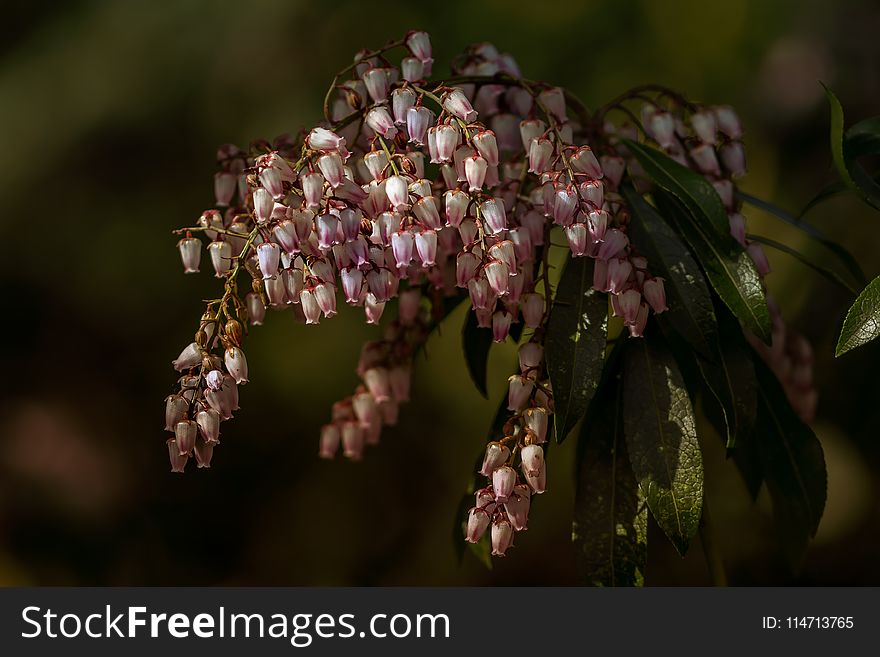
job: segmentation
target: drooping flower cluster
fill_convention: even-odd
[[[204,212],[178,243],[185,272],[198,272],[205,238],[214,274],[224,282],[223,295],[208,302],[195,339],[173,364],[181,374],[175,392],[167,398],[166,425],[172,470],[181,472],[192,455],[200,467],[209,466],[221,423],[238,410],[238,387],[249,380],[243,345],[246,327],[263,324],[269,310],[290,312],[308,326],[336,314],[338,301],[363,309],[367,324],[379,324],[389,303],[395,316],[386,320],[383,338],[365,343],[356,369],[361,382],[352,395],[334,404],[329,422],[321,429],[318,452],[322,458],[360,459],[366,446],[378,443],[383,425],[395,425],[400,404],[409,400],[412,359],[453,300],[466,299],[479,327],[491,330],[494,342],[506,341],[515,325],[528,330],[519,351],[520,371],[508,380],[508,422],[487,446],[479,474],[487,479],[478,489],[466,523],[466,540],[476,542],[489,530],[493,555],[505,555],[516,532],[526,529],[532,495],[548,489],[544,447],[554,404],[542,346],[552,298],[548,255],[555,236],[564,237],[571,256],[593,258],[593,288],[609,295],[612,314],[621,318],[632,338],[643,336],[650,314],[667,310],[664,280],[651,274],[649,262],[629,240],[627,205],[618,190],[626,174],[639,185],[638,164],[614,145],[616,137],[635,127],[602,125],[563,89],[523,79],[515,60],[486,43],[473,46],[454,61],[451,79],[428,83],[434,65],[430,40],[425,32],[415,32],[376,51],[363,51],[337,75],[324,103],[325,121],[295,137],[253,143],[247,152],[229,144],[220,148],[214,186],[216,207]],[[653,103],[642,113],[642,129],[675,159],[709,177],[728,209],[732,233],[748,250],[761,274],[770,271],[759,245],[748,243],[731,180],[745,171],[739,124],[731,109],[702,109],[684,101],[669,109]],[[395,47],[407,51],[398,64],[385,57]],[[239,289],[239,274],[247,274],[248,288]]]
[[[770,263],[761,245],[748,239],[742,201],[737,198],[736,180],[745,175],[746,169],[742,124],[734,109],[728,106],[708,107],[699,106],[677,96],[665,93],[667,105],[658,102],[642,105],[641,122],[646,135],[673,159],[706,177],[716,190],[727,211],[731,235],[743,246],[762,278],[770,273]],[[779,379],[793,408],[806,423],[814,418],[818,396],[813,381],[813,362],[812,349],[806,338],[787,329],[779,308],[768,295],[768,303],[772,326],[771,346],[767,346],[756,336],[746,331],[747,339]],[[637,174],[640,170],[637,163],[630,161],[627,165]]]

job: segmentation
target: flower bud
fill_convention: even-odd
[[[518,375],[514,375],[509,378],[508,403],[508,410],[513,411],[520,411],[526,407],[530,398],[535,385],[533,380],[525,376]]]
[[[424,227],[435,230],[439,230],[443,225],[439,215],[438,202],[437,198],[429,195],[419,199],[413,206],[413,212]]]
[[[476,508],[472,508],[469,513],[465,535],[465,541],[472,543],[476,543],[481,539],[489,525],[490,521],[490,516],[486,511]]]
[[[388,370],[382,367],[375,367],[368,370],[364,373],[364,381],[370,393],[377,402],[383,402],[391,399],[391,394],[390,379]]]
[[[510,450],[499,442],[492,441],[488,444],[486,450],[482,465],[479,474],[490,477],[495,470],[505,464],[510,457]]]
[[[508,282],[510,270],[506,264],[499,260],[492,260],[485,267],[485,275],[490,287],[499,297],[508,294]]]
[[[202,360],[203,354],[202,350],[197,343],[193,342],[183,349],[177,359],[172,362],[174,369],[178,371],[183,371],[199,365]]]
[[[609,291],[615,294],[621,293],[624,289],[633,271],[632,263],[628,259],[622,258],[616,258],[607,262],[607,282],[605,291]]]
[[[513,320],[512,314],[506,311],[498,311],[492,314],[492,321],[493,341],[497,343],[501,343],[505,341],[509,335],[511,324]]]
[[[544,312],[544,300],[543,296],[537,293],[530,293],[523,296],[520,304],[524,322],[526,327],[531,329],[535,329],[539,327],[543,318]]]
[[[345,146],[346,140],[334,132],[323,128],[318,127],[311,130],[306,140],[306,144],[309,148],[320,151],[334,151],[339,152],[344,159],[348,157],[348,152]]]
[[[423,31],[413,31],[408,34],[405,41],[407,47],[413,55],[423,63],[428,64],[433,61],[432,56],[432,49],[429,34]]]
[[[464,162],[466,178],[469,186],[469,191],[473,192],[477,192],[481,190],[485,182],[487,170],[487,163],[485,159],[478,155],[474,155],[466,158]]]
[[[176,424],[180,421],[186,418],[188,412],[189,404],[184,398],[176,394],[166,396],[165,421],[165,427],[166,431],[175,431]]]
[[[661,313],[668,309],[666,302],[666,296],[663,278],[653,278],[644,281],[642,288],[642,292],[646,300],[653,310],[655,314]]]
[[[409,202],[408,183],[406,177],[399,175],[395,175],[388,178],[386,182],[385,189],[386,195],[396,211],[404,211],[410,208]]]
[[[408,267],[412,259],[414,240],[412,233],[408,231],[397,231],[392,236],[392,248],[397,268],[404,269]]]
[[[510,522],[506,519],[502,519],[493,521],[491,532],[492,556],[505,556],[507,550],[513,545],[514,535],[514,531]]]
[[[393,120],[386,107],[378,106],[370,110],[367,115],[365,121],[368,126],[378,135],[386,139],[394,139],[398,131],[394,124]]]
[[[335,286],[329,283],[319,283],[314,290],[314,296],[319,307],[327,318],[333,317],[336,313],[336,293]]]
[[[696,112],[690,116],[691,125],[698,139],[702,142],[709,145],[714,145],[717,140],[717,125],[716,118],[713,112],[707,109]]]
[[[207,387],[211,390],[220,390],[222,386],[223,382],[223,373],[220,371],[215,369],[208,372],[205,378]]]
[[[504,503],[513,490],[517,480],[516,472],[509,466],[505,465],[501,465],[493,470],[491,475],[492,479],[492,488],[496,498],[499,503]]]
[[[564,229],[571,253],[573,257],[579,257],[584,255],[588,252],[590,245],[588,230],[586,224],[580,223],[574,223]]]
[[[423,147],[426,141],[428,128],[434,120],[434,114],[430,109],[423,107],[411,107],[406,110],[405,119],[409,141]]]
[[[345,177],[342,158],[338,153],[327,153],[317,158],[317,166],[323,176],[334,190],[342,184]]]
[[[200,433],[205,443],[211,444],[215,444],[219,442],[219,429],[221,420],[219,412],[217,410],[209,408],[201,411],[196,415],[196,422]]]
[[[314,288],[305,288],[300,293],[300,305],[306,320],[306,324],[318,324],[320,320],[321,310],[314,293]]]
[[[432,229],[415,234],[415,244],[418,255],[424,268],[434,267],[435,263],[437,248],[437,234]]]
[[[525,485],[520,484],[514,487],[514,492],[504,505],[507,516],[514,530],[519,531],[523,531],[527,529],[528,514],[530,509],[531,489]]]
[[[639,311],[641,300],[641,295],[639,291],[634,289],[630,289],[616,296],[619,307],[625,323],[630,324],[635,323]]]
[[[215,174],[214,181],[215,201],[217,206],[222,207],[229,206],[235,191],[237,183],[237,177],[234,173],[226,171],[220,171]]]
[[[172,438],[167,440],[166,444],[168,448],[170,462],[173,473],[183,473],[188,457],[186,454],[180,455],[176,440]]]
[[[231,269],[232,250],[231,243],[216,241],[209,244],[208,249],[211,259],[212,264],[215,270],[215,275],[218,279],[224,277]]]
[[[304,199],[308,208],[319,208],[323,194],[324,177],[318,172],[313,171],[303,175],[301,179],[303,190]]]
[[[645,129],[654,140],[665,150],[674,148],[676,143],[675,130],[675,119],[669,112],[653,109],[648,114],[644,123]]]
[[[339,427],[335,424],[327,424],[322,427],[319,442],[319,457],[325,459],[332,459],[338,450],[341,440],[341,433]]]
[[[533,141],[542,137],[546,130],[546,126],[543,121],[536,119],[530,119],[520,122],[520,135],[525,152],[531,155],[531,145]],[[545,169],[537,173],[543,173]]]
[[[275,278],[278,273],[280,258],[280,249],[278,245],[272,242],[264,242],[257,247],[257,253],[261,272],[262,270],[264,280]]]
[[[713,109],[717,123],[718,130],[731,139],[736,140],[741,139],[743,134],[739,118],[733,108],[726,106],[712,108]]]
[[[201,241],[197,238],[191,237],[187,237],[180,240],[177,245],[185,273],[198,273],[201,256]]]
[[[368,324],[378,325],[385,308],[385,301],[379,301],[374,294],[371,292],[366,295],[366,298],[364,304],[365,313]]]
[[[226,368],[237,384],[243,384],[248,382],[248,371],[247,362],[243,351],[237,347],[230,347],[225,350],[224,359]]]
[[[544,348],[538,342],[529,342],[524,344],[519,348],[518,355],[519,363],[522,374],[538,369],[543,361]]]
[[[496,137],[494,132],[490,130],[482,130],[472,137],[472,141],[480,155],[484,158],[488,165],[493,167],[498,166],[499,160],[498,147]]]
[[[178,450],[178,454],[182,456],[187,455],[192,451],[195,443],[198,431],[198,427],[195,421],[186,419],[178,422],[175,427],[175,438]]]
[[[361,460],[364,446],[364,432],[363,428],[359,426],[357,422],[351,421],[343,422],[341,436],[344,456],[352,460]]]
[[[742,142],[733,141],[725,144],[721,147],[720,152],[721,161],[725,168],[730,174],[732,178],[739,178],[745,175],[746,171],[746,167],[744,150]]]
[[[706,144],[702,144],[690,150],[690,155],[700,172],[715,176],[720,176],[721,172],[714,147]]]
[[[373,68],[365,71],[361,76],[365,87],[374,102],[381,103],[387,100],[388,90],[389,86],[388,79],[385,69],[381,68]]]
[[[547,410],[542,407],[527,408],[523,413],[523,417],[525,428],[534,434],[533,441],[537,443],[545,443],[549,416]]]
[[[460,88],[454,88],[443,96],[443,106],[446,111],[467,123],[475,121],[477,117],[477,113],[472,107],[470,102]]]
[[[630,337],[640,337],[643,335],[647,322],[649,312],[647,303],[641,303],[638,310],[635,321],[627,325],[630,333]]]
[[[753,242],[748,245],[746,249],[749,256],[752,260],[759,275],[763,277],[767,275],[771,272],[771,267],[764,251],[760,244]]]
[[[629,241],[627,235],[616,229],[611,229],[606,232],[604,240],[598,250],[597,258],[607,261],[618,256],[628,245]]]
[[[424,66],[418,58],[414,57],[407,57],[402,60],[401,65],[402,75],[403,79],[412,82],[416,82],[422,80],[424,76]]]
[[[480,208],[481,214],[489,233],[494,235],[499,233],[507,228],[507,222],[504,204],[497,199],[491,198],[484,201],[480,204]]]
[[[447,124],[437,126],[435,134],[436,136],[437,163],[449,162],[452,158],[461,136],[458,130],[455,126]],[[430,137],[430,129],[429,131],[429,139]],[[454,185],[449,186],[454,188]]]

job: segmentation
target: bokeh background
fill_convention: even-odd
[[[217,285],[210,274],[183,277],[171,229],[190,224],[211,203],[215,147],[294,131],[317,120],[326,84],[359,48],[382,44],[415,26],[432,32],[438,73],[469,43],[488,40],[516,56],[526,76],[568,86],[593,107],[635,84],[651,81],[681,89],[694,99],[735,104],[746,123],[750,173],[744,188],[796,211],[832,176],[821,78],[839,94],[851,122],[880,112],[879,4],[865,0],[728,0],[717,2],[630,0],[498,0],[432,3],[303,2],[295,0],[115,2],[73,0],[63,3],[9,3],[0,22],[0,289],[3,307],[0,391],[0,584],[450,585],[455,584],[574,584],[570,534],[574,445],[553,450],[550,492],[541,498],[513,553],[489,572],[468,554],[460,566],[450,545],[456,505],[515,356],[511,347],[492,352],[489,400],[483,400],[469,382],[459,348],[460,315],[453,316],[416,366],[414,401],[361,464],[317,459],[317,433],[333,403],[357,383],[353,370],[361,342],[377,334],[350,311],[316,329],[295,324],[290,313],[272,314],[247,346],[253,381],[242,390],[242,411],[224,429],[212,468],[176,476],[168,473],[162,403],[175,377],[169,363],[190,339],[202,307]],[[878,549],[880,461],[879,343],[834,361],[833,344],[851,296],[779,252],[769,252],[774,271],[768,282],[789,323],[814,341],[820,401],[816,425],[829,463],[829,498],[825,517],[800,574],[792,575],[776,552],[766,495],[753,505],[715,440],[706,439],[708,498],[731,583],[880,584]],[[871,278],[880,272],[877,231],[880,216],[841,196],[812,213],[809,219],[851,249]],[[709,580],[699,545],[683,560],[652,529],[648,584],[707,584]],[[764,214],[749,211],[750,230],[811,250],[798,236]]]

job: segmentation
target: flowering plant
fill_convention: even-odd
[[[719,432],[753,495],[766,482],[790,556],[797,561],[824,508],[826,477],[821,447],[808,425],[816,406],[810,343],[787,327],[762,282],[770,268],[762,246],[787,247],[748,233],[742,203],[765,203],[738,191],[736,182],[746,171],[741,122],[732,108],[703,106],[661,86],[647,85],[629,91],[593,112],[566,90],[523,78],[514,59],[488,44],[474,45],[453,61],[451,76],[431,83],[433,60],[429,35],[416,31],[375,51],[361,51],[334,79],[324,100],[324,122],[295,136],[219,148],[215,206],[182,230],[178,246],[186,273],[199,271],[205,243],[223,294],[208,301],[194,339],[172,364],[181,375],[166,402],[167,445],[173,471],[181,473],[192,456],[198,467],[209,467],[222,422],[232,417],[249,374],[243,346],[247,334],[266,320],[267,310],[292,312],[299,321],[313,325],[336,314],[337,298],[363,309],[368,324],[379,324],[388,304],[392,312],[379,339],[365,343],[356,370],[363,384],[334,407],[318,441],[320,457],[359,459],[397,419],[400,404],[409,400],[412,359],[437,325],[461,302],[470,306],[463,332],[464,355],[477,388],[486,395],[486,363],[491,344],[510,340],[519,343],[519,362],[476,464],[458,518],[463,539],[482,557],[504,556],[527,525],[535,498],[549,489],[545,457],[550,443],[579,435],[578,486],[573,536],[585,581],[598,584],[640,584],[644,570],[649,512],[682,555],[708,519],[703,502],[703,462],[698,437],[711,427]],[[837,254],[851,278],[862,276],[846,251],[811,231]],[[397,67],[386,57],[397,48],[406,52]]]

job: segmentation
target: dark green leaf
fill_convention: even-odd
[[[848,158],[852,159],[871,154],[880,154],[880,116],[875,116],[859,122],[849,128],[846,132],[844,142],[844,146],[845,152]]]
[[[862,166],[850,159],[845,147],[844,122],[844,115],[842,106],[833,92],[823,85],[830,107],[830,133],[832,157],[836,170],[847,187],[856,193],[876,209],[880,209],[880,186],[867,173]]]
[[[829,184],[818,192],[804,207],[798,215],[799,220],[812,209],[827,200],[844,192],[849,191],[848,187],[841,181],[836,181]]]
[[[625,185],[622,190],[631,211],[629,233],[633,242],[648,259],[652,272],[664,277],[669,309],[663,316],[687,341],[690,345],[708,358],[713,358],[713,344],[717,342],[716,322],[709,290],[698,265],[684,244],[654,208],[648,203],[630,185]]]
[[[766,201],[742,192],[738,191],[736,196],[749,204],[762,210],[801,230],[830,251],[838,258],[859,286],[865,285],[867,281],[861,268],[853,256],[841,245],[829,239],[817,228],[793,216],[784,210]],[[814,204],[822,200],[817,195],[803,211],[802,215]],[[839,182],[834,184],[841,191],[846,191],[846,186]],[[837,192],[827,192],[829,188],[825,189],[828,197]]]
[[[857,291],[853,285],[848,282],[836,272],[818,263],[814,262],[798,251],[784,244],[769,238],[748,233],[747,237],[750,241],[757,242],[788,254],[834,283],[853,293]]]
[[[727,444],[729,450],[752,433],[756,417],[757,391],[754,368],[750,358],[750,350],[744,338],[740,325],[727,309],[719,305],[716,313],[719,324],[718,340],[715,345],[716,357],[710,361],[697,357],[698,366],[712,396],[721,410],[726,428]]]
[[[836,348],[835,355],[839,356],[876,338],[880,333],[880,277],[877,277],[861,292],[849,310],[843,325]]]
[[[759,358],[754,358],[760,389],[758,424],[756,425],[758,450],[767,485],[773,502],[774,516],[782,535],[784,549],[795,566],[802,560],[809,538],[815,535],[824,509],[826,499],[827,479],[822,446],[808,425],[802,422],[791,407],[777,378]]]
[[[482,396],[488,398],[487,380],[488,358],[493,339],[492,330],[485,328],[480,328],[477,321],[476,314],[473,310],[469,309],[466,315],[465,323],[462,332],[462,344],[469,373],[475,385]]]
[[[699,221],[673,196],[659,190],[653,194],[663,217],[673,222],[692,248],[694,255],[701,264],[712,286],[727,306],[746,327],[767,343],[770,339],[770,319],[761,279],[747,253],[738,246],[736,250],[729,250]]]
[[[580,455],[572,535],[579,573],[584,584],[596,586],[643,586],[647,552],[647,505],[635,478],[627,455],[623,429],[620,377],[614,377],[604,384],[583,424],[578,445]]]
[[[557,288],[549,320],[545,340],[545,353],[548,371],[554,394],[556,440],[561,442],[586,412],[601,379],[607,338],[607,324],[608,304],[606,295],[592,289],[593,273],[593,260],[587,257],[568,258]]]
[[[701,514],[703,494],[703,474],[702,457],[696,434],[694,413],[681,374],[671,353],[662,341],[654,338],[631,340],[625,354],[623,386],[624,430],[628,452],[634,473],[653,516],[681,555],[686,552],[689,541],[697,531]]]
[[[623,139],[626,145],[655,183],[679,200],[705,230],[714,232],[714,242],[722,247],[725,251],[734,252],[740,247],[730,234],[726,209],[716,191],[706,178],[655,149],[631,140]]]

